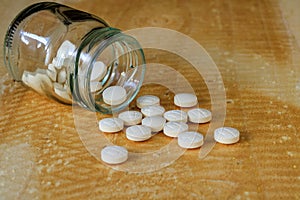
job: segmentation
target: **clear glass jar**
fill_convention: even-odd
[[[139,90],[143,80],[145,72],[145,60],[142,48],[136,40],[132,37],[124,34],[119,30],[111,27],[103,20],[91,14],[71,8],[67,6],[52,2],[42,2],[30,6],[21,11],[11,23],[6,34],[4,45],[4,56],[5,64],[9,72],[15,81],[21,81],[27,86],[33,89],[39,93],[66,104],[76,103],[87,109],[104,113],[108,113],[117,112],[125,108],[134,98]],[[108,86],[122,86],[126,91],[126,100],[119,104],[114,106],[106,104],[103,100],[102,93]]]

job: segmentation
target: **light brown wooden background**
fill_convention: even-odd
[[[205,48],[217,64],[222,75],[228,100],[225,125],[238,128],[241,132],[241,141],[237,144],[228,146],[217,144],[204,160],[198,160],[198,150],[188,151],[171,165],[151,173],[132,174],[114,170],[104,165],[89,154],[82,144],[76,131],[71,107],[59,104],[41,96],[15,83],[7,76],[4,64],[0,64],[1,85],[0,108],[0,199],[300,199],[300,155],[299,150],[300,98],[300,55],[299,46],[300,36],[299,13],[300,1],[245,1],[237,0],[225,1],[221,0],[201,1],[168,1],[91,0],[87,1],[70,0],[62,2],[73,7],[98,15],[115,27],[125,30],[149,26],[170,28],[181,32],[193,38]],[[182,60],[162,52],[155,54],[148,51],[148,58],[179,68],[191,82],[203,107],[209,108],[210,104],[207,90],[201,78],[187,68]],[[16,1],[0,0],[0,34],[2,39],[9,23],[20,10],[34,1]],[[139,145],[125,140],[123,134],[106,136],[114,142],[127,146],[132,150],[138,151],[143,147],[152,148],[166,144],[169,140],[161,134],[151,142]],[[163,105],[170,109],[169,101],[172,96],[165,88],[158,86],[143,87],[140,94],[151,93],[161,96]],[[198,128],[202,131],[207,130],[207,124]]]

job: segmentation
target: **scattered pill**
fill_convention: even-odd
[[[163,116],[164,116],[164,118],[168,121],[173,121],[182,122],[186,123],[187,121],[187,117],[188,119],[186,112],[185,112],[181,110],[171,110],[166,112],[165,112]]]
[[[127,139],[134,141],[143,141],[148,140],[152,136],[151,132],[151,128],[143,125],[133,125],[135,126],[128,127],[126,130],[126,135]]]
[[[174,104],[180,107],[192,107],[196,105],[197,105],[198,101],[196,95],[189,93],[179,93],[174,96]]]
[[[210,121],[211,121],[212,117],[212,115],[210,111],[205,109],[199,108],[194,109],[190,110],[187,112],[189,121],[195,123],[206,123]]]
[[[142,120],[142,125],[144,125],[151,128],[152,132],[158,132],[162,130],[166,121],[166,119],[160,116],[154,116],[150,117],[147,117]]]
[[[143,95],[145,96],[141,96],[137,99],[136,104],[137,102],[137,107],[141,108],[152,105],[158,105],[160,104],[160,100],[157,96],[151,95]]]
[[[173,137],[177,137],[180,133],[188,131],[188,125],[186,123],[180,122],[170,121],[172,122],[168,122],[164,125],[163,132],[166,136]]]
[[[124,127],[124,124],[122,120],[118,118],[105,118],[99,121],[99,129],[104,132],[112,133],[121,131]]]
[[[94,63],[91,74],[90,80],[93,81],[98,81],[102,79],[105,75],[107,71],[106,67],[104,63],[100,61],[98,61]]]
[[[101,160],[105,162],[105,163],[112,164],[119,164],[125,162],[128,158],[128,152],[126,148],[120,146],[114,145],[112,146],[107,146],[102,149],[101,154]]]
[[[223,127],[216,129],[214,132],[214,139],[218,142],[224,144],[231,144],[235,143],[239,141],[240,133],[237,129],[229,127]]]
[[[150,105],[152,106],[147,106],[142,108],[141,111],[144,115],[144,116],[148,117],[155,116],[162,116],[165,111],[164,107],[163,107],[159,105]]]
[[[123,120],[125,126],[137,125],[137,124],[141,123],[142,118],[142,114],[140,112],[136,111],[126,111],[121,113],[120,113],[118,117],[122,120]]]
[[[197,132],[185,132],[178,134],[178,144],[180,147],[189,149],[198,148],[202,146],[203,144],[203,135]]]
[[[127,96],[126,91],[123,87],[119,86],[110,86],[104,90],[102,94],[104,102],[110,105],[118,105],[124,102],[125,101]]]

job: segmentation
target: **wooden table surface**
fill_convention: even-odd
[[[167,166],[149,173],[117,170],[105,165],[89,153],[81,140],[74,122],[74,111],[71,106],[63,105],[41,96],[17,83],[13,83],[2,63],[0,70],[0,199],[300,199],[300,141],[299,137],[300,125],[300,34],[299,13],[300,1],[280,1],[258,0],[242,1],[238,0],[184,1],[177,0],[157,1],[133,1],[125,0],[111,1],[107,0],[97,1],[66,0],[60,2],[102,17],[112,26],[125,30],[146,27],[160,27],[172,29],[191,37],[204,47],[216,64],[222,76],[226,93],[227,103],[225,125],[240,129],[241,137],[239,143],[232,145],[217,144],[204,159],[198,159],[199,149],[187,151]],[[210,108],[211,104],[209,93],[205,84],[200,76],[188,67],[185,61],[177,56],[163,51],[155,51],[147,50],[146,57],[150,60],[167,65],[178,70],[190,82],[198,97],[200,107]],[[125,146],[132,152],[145,152],[156,150],[173,141],[161,133],[144,143],[136,143],[127,141],[122,133],[116,134],[103,134],[113,143]],[[0,0],[1,25],[0,34],[3,39],[8,24],[21,9],[35,1],[18,1]],[[150,93],[160,96],[163,106],[170,110],[173,93],[163,86],[152,84],[141,87],[140,95]],[[205,134],[209,124],[197,127]],[[97,114],[97,118],[102,118],[107,116]],[[97,131],[92,134],[102,135]]]

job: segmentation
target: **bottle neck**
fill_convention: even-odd
[[[139,44],[133,37],[123,34],[120,30],[110,27],[94,29],[87,34],[86,34],[77,50],[74,62],[74,68],[70,75],[70,88],[74,99],[77,103],[86,108],[93,111],[97,111],[103,113],[113,113],[118,112],[128,106],[128,105],[134,98],[141,87],[145,72],[145,60],[142,48]],[[123,87],[127,93],[127,97],[125,101],[119,105],[113,106],[105,104],[102,97],[103,91],[108,87],[117,85]],[[100,63],[103,66],[101,71],[97,67]],[[95,76],[99,78],[99,80],[94,80]]]

